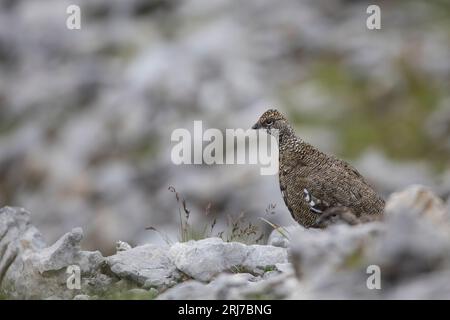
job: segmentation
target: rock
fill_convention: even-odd
[[[0,287],[4,293],[13,297],[21,297],[30,293],[28,286],[24,279],[26,272],[21,272],[24,266],[24,262],[20,255],[30,251],[32,252],[43,249],[46,246],[42,236],[36,228],[30,224],[30,214],[21,208],[17,208],[5,207],[0,210]],[[33,292],[28,296],[34,296]]]
[[[276,246],[277,247],[288,248],[290,243],[289,236],[291,234],[296,232],[300,230],[304,230],[306,229],[302,226],[298,225],[294,226],[290,226],[284,227],[283,226],[281,230],[273,230],[270,235],[267,242],[268,245]]]
[[[354,299],[406,298],[414,299],[438,297],[444,298],[449,296],[448,285],[445,275],[450,271],[450,230],[448,222],[448,214],[442,201],[427,188],[420,186],[413,186],[391,196],[387,202],[384,222],[374,222],[358,226],[337,225],[321,231],[307,230],[294,234],[291,247],[294,266],[303,286],[293,289],[291,298]],[[373,274],[368,266],[375,266],[380,272],[380,290],[369,290],[367,283],[369,276]]]
[[[44,272],[54,270],[59,270],[67,266],[67,262],[72,263],[76,258],[77,253],[78,255],[80,241],[81,241],[83,236],[81,228],[76,228],[71,231],[60,238],[56,243],[49,247],[39,251],[33,256],[37,261],[39,272],[43,273]]]
[[[202,281],[209,281],[218,274],[223,271],[244,270],[256,274],[263,273],[265,268],[272,267],[279,263],[287,262],[287,249],[270,246],[253,245],[249,246],[240,243],[232,242],[228,243],[219,238],[209,238],[198,241],[190,241],[186,243],[177,243],[171,247],[170,253],[177,268],[184,273],[197,280]]]
[[[164,190],[176,180],[178,190],[187,194],[193,212],[210,201],[224,212],[239,212],[243,210],[259,213],[270,203],[276,203],[284,225],[292,221],[281,197],[275,177],[259,177],[259,167],[252,171],[246,166],[174,166],[169,160],[171,144],[168,139],[173,128],[189,128],[193,119],[201,118],[209,128],[247,128],[257,114],[270,105],[283,106],[297,118],[305,120],[319,115],[320,123],[302,121],[302,130],[313,143],[339,151],[345,149],[340,138],[362,133],[354,151],[359,149],[359,143],[383,140],[380,130],[340,131],[342,120],[353,113],[355,96],[371,100],[372,105],[384,105],[388,111],[401,109],[413,99],[404,86],[409,71],[416,76],[421,91],[434,93],[429,109],[413,103],[404,116],[414,115],[404,121],[413,125],[419,120],[414,105],[420,107],[420,118],[433,109],[439,110],[430,121],[430,145],[448,146],[449,101],[446,86],[450,73],[449,40],[445,16],[433,1],[422,1],[420,7],[393,0],[382,20],[396,22],[395,28],[384,28],[383,36],[369,37],[361,19],[366,15],[363,1],[252,1],[235,7],[224,1],[157,1],[81,0],[83,31],[68,33],[61,23],[68,1],[25,1],[3,0],[0,15],[0,96],[0,203],[15,202],[33,209],[35,223],[52,243],[73,226],[86,225],[83,244],[91,250],[100,250],[106,255],[114,254],[117,238],[133,243],[147,243],[149,235],[142,225],[163,225],[175,230],[177,204]],[[419,165],[390,165],[389,161],[368,161],[362,170],[388,193],[412,183],[429,183],[428,170]],[[331,69],[345,81],[331,91],[324,83],[330,78],[321,71]],[[382,124],[392,129],[390,120],[397,121],[403,112],[389,112]],[[361,91],[351,84],[359,79],[368,85]],[[399,60],[404,61],[406,68],[396,68]],[[404,134],[403,130],[398,142],[401,150]],[[328,61],[330,56],[340,57],[339,61]],[[151,20],[152,28],[148,27],[142,20]]]
[[[160,295],[157,299],[168,299],[172,300],[185,299],[205,299],[209,300],[214,299],[227,299],[230,290],[245,287],[251,284],[251,281],[255,278],[252,275],[243,273],[238,274],[222,274],[208,284],[203,283],[196,280],[191,280],[177,286]]]
[[[153,245],[149,244],[118,252],[117,254],[107,258],[107,262],[112,272],[121,278],[126,279],[146,288],[156,287],[161,289],[174,285],[181,276],[171,259],[168,247]]]
[[[393,215],[400,214],[409,214],[422,215],[431,220],[438,225],[442,223],[448,223],[450,219],[450,215],[443,200],[435,196],[429,188],[419,185],[413,185],[400,192],[393,193],[390,197],[386,204],[385,210],[387,218]]]
[[[324,230],[312,229],[308,229],[296,232],[292,236],[291,252],[293,259],[293,264],[297,274],[301,278],[307,278],[311,279],[316,278],[321,278],[325,275],[333,272],[345,264],[355,256],[361,255],[360,251],[365,249],[367,244],[375,240],[383,230],[383,225],[378,222],[373,222],[354,226],[344,225],[333,225]]]
[[[158,295],[158,291],[156,289],[152,288],[151,290],[147,290],[138,288],[133,288],[135,289],[128,290],[125,297],[126,299],[137,300],[149,300],[153,299]]]
[[[287,249],[272,246],[248,245],[232,242],[228,243],[218,238],[213,238],[176,244],[171,247],[149,244],[133,248],[122,242],[117,246],[121,249],[115,255],[105,258],[98,252],[84,251],[79,248],[84,234],[79,227],[64,235],[51,246],[46,246],[38,230],[31,225],[29,213],[22,209],[12,208],[0,209],[1,261],[1,290],[10,297],[26,299],[90,299],[94,297],[105,297],[121,299],[152,299],[160,292],[175,285],[184,277],[183,273],[195,279],[209,281],[224,271],[238,273],[237,277],[216,279],[209,288],[217,289],[222,287],[240,285],[244,278],[248,281],[258,281],[271,279],[282,273],[278,268],[288,274],[287,257]],[[79,269],[80,288],[70,289],[68,285],[70,277],[77,275]],[[265,279],[254,275],[267,273]]]
[[[51,271],[57,271],[67,267],[70,265],[75,265],[79,266],[83,274],[92,274],[99,269],[104,261],[104,259],[100,252],[91,252],[81,251],[80,247],[80,243],[83,237],[83,232],[81,228],[74,228],[71,232],[64,235],[54,244],[35,253],[35,254],[30,257],[35,261],[35,265],[40,273]]]
[[[214,279],[210,283],[206,284],[196,280],[190,280],[168,290],[159,296],[158,299],[165,300],[165,299],[176,300],[182,299],[197,300],[202,299],[213,300],[260,299],[280,299],[288,297],[291,293],[292,289],[297,285],[297,280],[291,275],[283,275],[273,276],[266,279],[243,273],[237,274],[225,274],[219,275]]]
[[[46,247],[41,235],[37,229],[30,224],[30,214],[23,209],[6,207],[0,210],[0,254],[1,261],[0,268],[0,289],[7,295],[13,298],[30,299],[71,299],[82,291],[87,292],[101,291],[104,286],[110,284],[110,278],[105,275],[101,275],[99,271],[103,264],[104,259],[99,252],[89,252],[81,251],[79,245],[82,239],[82,229],[75,229],[65,235],[52,246]],[[65,272],[70,265],[80,269],[80,280],[81,288],[72,290],[68,288],[67,282],[70,275]]]
[[[384,234],[375,245],[370,259],[384,269],[386,279],[398,280],[416,276],[423,273],[439,269],[446,264],[450,267],[450,235],[449,214],[442,200],[438,198],[428,189],[422,186],[411,186],[405,190],[392,195],[386,203],[386,229]]]
[[[294,270],[291,263],[280,263],[275,265],[277,271],[284,273],[293,273],[294,271]]]
[[[128,250],[132,248],[128,243],[122,241],[118,241],[116,244],[116,252],[124,251]]]
[[[169,289],[157,297],[158,300],[191,300],[195,299],[208,300],[214,299],[215,289],[211,287],[209,287],[205,284],[199,281],[194,280],[190,280],[182,283],[174,287]]]
[[[450,270],[437,272],[420,276],[408,282],[401,284],[391,289],[385,298],[389,299],[419,300],[428,299],[437,300],[450,299],[450,280]]]
[[[105,258],[98,252],[84,251],[79,248],[83,236],[82,229],[76,228],[64,235],[51,246],[47,246],[38,230],[30,224],[30,214],[23,209],[6,207],[0,210],[0,292],[9,298],[30,299],[213,299],[406,299],[450,298],[450,286],[448,281],[450,270],[450,234],[449,213],[447,206],[427,188],[422,186],[412,186],[389,197],[383,221],[370,222],[353,226],[345,224],[333,225],[325,229],[288,228],[289,242],[281,243],[273,233],[268,242],[289,245],[285,248],[268,245],[247,245],[235,242],[225,242],[219,238],[212,238],[175,244],[171,246],[150,244],[134,247],[119,242],[117,254]],[[68,279],[75,274],[66,274],[69,267],[79,267],[81,279],[81,289],[68,289]],[[368,281],[374,274],[373,267],[379,271],[379,289],[369,289]]]

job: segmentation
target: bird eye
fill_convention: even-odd
[[[266,119],[265,124],[269,126],[273,124],[273,120],[267,120]]]

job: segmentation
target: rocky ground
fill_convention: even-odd
[[[163,0],[0,0],[0,207],[17,205],[30,211],[9,207],[0,210],[0,297],[60,299],[151,298],[385,298],[449,297],[449,202],[450,192],[450,32],[450,5],[444,1],[380,1],[383,29],[372,32],[365,27],[367,1],[321,0],[250,0],[242,2],[190,0],[181,1]],[[174,239],[179,229],[177,200],[167,189],[172,185],[187,199],[193,226],[217,219],[217,231],[226,229],[227,217],[246,212],[248,219],[266,218],[281,225],[294,224],[281,198],[276,177],[261,177],[257,166],[175,166],[170,160],[172,129],[191,128],[193,120],[203,120],[205,128],[249,128],[269,105],[286,113],[301,137],[324,150],[350,160],[384,197],[403,189],[389,198],[385,222],[356,226],[338,225],[324,231],[308,230],[290,226],[288,238],[275,231],[260,245],[226,242],[218,238],[168,244],[156,233],[145,229],[151,225]],[[82,11],[82,30],[70,31],[65,27],[65,8],[70,4],[78,4]],[[367,265],[379,265],[382,273],[382,290],[367,290]],[[68,266],[80,266],[81,290],[67,289]],[[264,215],[265,208],[277,203],[274,214]],[[428,185],[430,189],[408,187],[417,183]],[[212,204],[208,217],[203,214],[208,202]]]
[[[108,255],[113,253],[115,240],[119,238],[135,246],[159,240],[158,236],[145,230],[144,226],[155,226],[173,235],[177,229],[177,204],[166,188],[173,185],[186,197],[193,212],[202,212],[210,201],[213,215],[223,222],[227,214],[238,215],[242,211],[259,218],[270,203],[277,203],[277,215],[271,218],[284,225],[293,222],[284,206],[275,177],[260,177],[258,166],[174,166],[170,160],[170,135],[174,128],[191,128],[193,120],[203,120],[205,128],[249,128],[266,107],[275,106],[287,114],[301,137],[324,150],[349,160],[386,196],[413,183],[428,185],[440,196],[450,192],[449,156],[450,96],[449,4],[444,1],[380,1],[382,12],[382,30],[372,31],[365,27],[367,1],[321,0],[178,1],[150,0],[0,0],[0,206],[20,206],[30,210],[33,222],[51,243],[64,231],[82,225],[86,248]],[[82,11],[82,30],[70,32],[65,26],[65,9],[70,4],[79,4]]]
[[[79,247],[84,233],[77,227],[50,246],[46,244],[41,234],[30,222],[30,214],[23,209],[7,207],[0,210],[0,287],[3,297],[22,299],[252,299],[305,299],[328,298],[344,299],[379,298],[385,299],[450,298],[450,203],[445,203],[427,188],[420,186],[412,186],[400,192],[392,194],[387,203],[384,221],[351,226],[342,224],[332,226],[325,230],[305,229],[298,226],[285,227],[285,237],[275,229],[266,245],[247,245],[236,242],[225,242],[217,237],[168,245],[147,244],[133,248],[125,242],[117,242],[117,253],[106,258],[99,251],[84,251]],[[69,266],[79,266],[81,273],[80,289],[69,289],[67,284],[71,274],[66,273]],[[373,270],[374,266],[380,270],[380,289],[369,289]]]

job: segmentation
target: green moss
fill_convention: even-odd
[[[99,297],[100,300],[151,300],[155,299],[158,295],[159,294],[157,290],[155,289],[151,289],[144,292],[140,292],[120,291],[110,291]]]
[[[247,268],[241,265],[235,265],[236,266],[232,266],[230,269],[231,272],[236,274],[241,273],[252,273],[250,272],[252,271]]]
[[[346,257],[342,264],[341,268],[344,269],[351,269],[356,268],[360,266],[364,263],[364,251],[362,246],[360,246],[354,251]]]
[[[274,300],[281,299],[284,297],[279,297],[275,295],[270,293],[256,292],[255,293],[251,293],[247,294],[245,298],[249,300]]]
[[[277,271],[277,270],[276,266],[272,265],[273,266],[265,266],[263,270],[264,272],[264,273],[273,271]]]

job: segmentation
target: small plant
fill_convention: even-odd
[[[261,217],[260,219],[271,226],[271,227],[279,233],[285,238],[289,240],[289,234],[288,230],[283,227],[271,222],[270,221],[266,219]]]
[[[230,268],[230,272],[237,274],[242,273],[250,273],[248,269],[241,265],[235,265]]]
[[[190,212],[191,211],[187,209],[187,207],[185,199],[181,199],[178,192],[177,192],[175,188],[171,186],[171,187],[168,188],[169,191],[175,194],[176,200],[179,205],[178,211],[179,215],[180,223],[180,239],[178,239],[182,242],[185,242],[191,239],[195,239],[195,232],[193,232],[193,229],[189,223]]]
[[[168,245],[172,245],[173,244],[169,237],[164,233],[160,231],[156,228],[152,226],[148,227],[146,227],[146,231],[147,230],[153,231],[158,233],[161,237]]]
[[[289,231],[287,231],[285,227],[280,226],[275,223],[271,222],[265,218],[259,218],[273,228],[273,230],[275,230],[280,234],[286,239],[289,240]],[[266,215],[274,215],[275,213],[276,204],[272,204],[272,203],[268,205],[266,209]]]
[[[236,217],[232,217],[231,215],[228,215],[226,232],[220,232],[219,235],[224,241],[231,242],[235,241],[244,243],[249,244],[256,243],[260,243],[264,237],[264,234],[262,234],[257,226],[250,222],[247,223],[244,218],[245,218],[245,210]]]
[[[285,239],[289,240],[289,232],[285,228],[278,225],[266,219],[261,217],[260,219],[269,225],[275,230],[282,235]],[[265,211],[267,216],[272,215],[273,215],[276,213],[275,208],[276,208],[276,204],[269,204],[266,209]]]
[[[217,223],[217,218],[214,218],[211,223],[205,223],[202,228],[195,227],[190,221],[191,215],[191,210],[188,209],[186,200],[180,195],[174,187],[171,186],[167,189],[174,194],[178,205],[179,225],[179,233],[178,240],[181,242],[186,242],[190,240],[199,240],[212,237],[218,237],[227,242],[237,241],[248,244],[259,243],[264,239],[264,235],[259,230],[257,226],[250,222],[245,222],[245,212],[241,212],[235,219],[232,215],[227,215],[226,230],[215,232],[215,230]],[[167,236],[154,227],[148,227],[145,229],[157,232],[170,245],[172,242]],[[212,206],[209,202],[205,209],[204,214],[206,216],[210,216]]]
[[[216,220],[215,219],[209,229],[207,224],[203,229],[199,230],[190,224],[189,218],[191,213],[187,206],[186,200],[180,196],[180,195],[174,187],[171,186],[167,189],[174,194],[178,205],[179,225],[179,232],[178,241],[182,242],[186,242],[190,240],[198,240],[202,239],[207,238],[216,224]],[[164,233],[160,231],[156,228],[154,226],[150,226],[145,229],[157,232],[164,240],[167,244],[171,245],[173,243],[169,237]],[[205,211],[206,215],[208,215],[212,206],[209,203]]]
[[[272,265],[270,266],[268,266],[264,267],[263,272],[264,270],[264,273],[275,271],[279,270],[275,267],[277,266]]]

